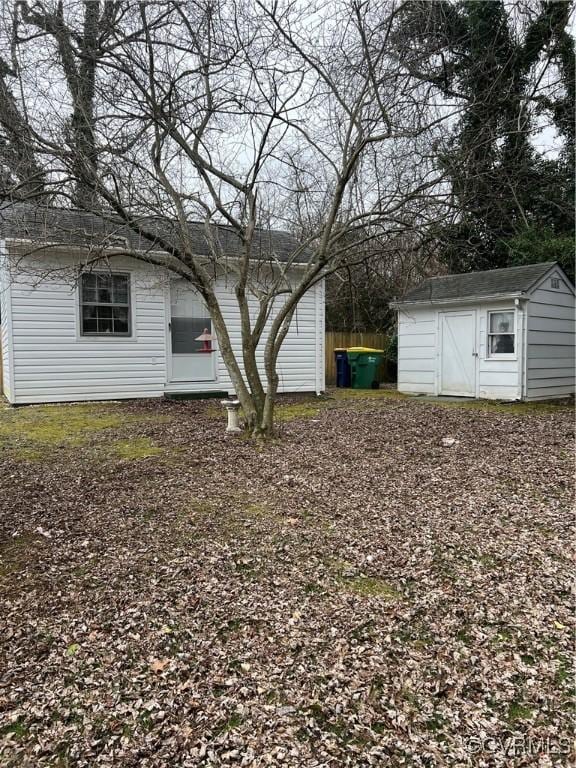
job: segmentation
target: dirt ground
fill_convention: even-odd
[[[569,407],[432,403],[386,393],[337,393],[323,400],[285,402],[280,409],[279,439],[263,446],[224,433],[225,418],[217,402],[138,402],[30,407],[0,410],[0,602],[0,766],[9,768],[85,766],[153,767],[248,766],[324,767],[359,766],[551,766],[571,764],[573,607],[570,590],[574,413]]]

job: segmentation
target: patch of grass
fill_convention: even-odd
[[[473,643],[473,639],[468,632],[464,629],[457,630],[456,636],[457,640],[467,646],[471,646]]]
[[[298,419],[311,418],[316,417],[325,406],[319,404],[308,402],[296,403],[283,405],[278,403],[275,410],[275,418],[277,422],[283,423]]]
[[[478,557],[478,562],[485,567],[489,569],[493,569],[497,567],[498,563],[494,557],[488,554],[483,554]]]
[[[12,451],[12,456],[20,461],[35,462],[43,461],[45,459],[46,455],[45,451],[40,450],[31,448],[20,448]]]
[[[526,720],[531,718],[533,712],[532,708],[526,706],[518,702],[512,701],[509,706],[507,715],[507,719],[510,723],[514,723],[519,720]]]
[[[17,740],[20,740],[24,738],[28,735],[28,726],[22,721],[19,720],[0,727],[0,737],[10,735]]]
[[[8,576],[25,568],[36,554],[38,546],[43,544],[45,541],[43,537],[35,533],[30,532],[26,532],[7,540],[4,544],[0,544],[0,576]]]
[[[26,461],[42,461],[50,458],[52,451],[57,448],[81,446],[89,441],[95,434],[108,429],[117,429],[123,426],[140,422],[163,422],[172,418],[164,415],[132,414],[124,412],[115,404],[88,404],[28,406],[0,411],[0,446],[9,450],[14,457]]]
[[[337,401],[350,401],[382,399],[398,399],[407,400],[419,404],[432,404],[439,407],[485,411],[497,413],[507,413],[512,415],[553,413],[563,410],[574,410],[574,405],[566,401],[532,402],[514,402],[491,400],[445,400],[428,396],[415,396],[399,392],[393,388],[387,387],[379,390],[359,390],[348,388],[338,388],[330,391],[330,396]]]
[[[572,679],[572,665],[570,659],[564,656],[558,656],[558,666],[554,678],[556,684],[561,685],[567,681]]]
[[[434,733],[441,731],[445,723],[445,719],[439,714],[435,713],[432,717],[427,720],[425,724],[425,728],[430,731]]]
[[[338,401],[370,399],[410,399],[409,395],[400,392],[393,388],[384,388],[373,390],[345,388],[338,388],[330,391],[331,396]]]
[[[17,438],[24,439],[33,443],[41,443],[49,445],[59,444],[69,441],[81,441],[86,434],[98,430],[119,427],[129,418],[118,412],[111,411],[109,406],[79,405],[66,406],[42,405],[16,409],[0,414],[0,438],[5,439]]]
[[[498,401],[492,400],[472,400],[454,401],[444,400],[437,398],[425,397],[423,398],[414,398],[414,402],[432,404],[439,407],[481,411],[495,413],[504,413],[510,415],[523,415],[530,414],[534,415],[552,413],[562,410],[573,410],[573,406],[563,403],[555,403],[549,402],[545,403],[533,402]]]
[[[259,517],[268,514],[269,510],[266,505],[260,503],[252,502],[245,505],[242,509],[246,514],[250,516]]]
[[[216,729],[217,733],[229,732],[240,727],[243,722],[243,717],[238,713],[232,713],[221,727]]]
[[[400,599],[403,595],[391,585],[383,580],[375,577],[357,576],[349,578],[340,577],[340,582],[346,590],[362,597],[384,597],[390,599]]]
[[[112,444],[111,449],[114,454],[120,458],[130,460],[134,460],[147,458],[161,454],[164,450],[158,446],[154,446],[149,438],[141,437],[130,440],[120,441]]]

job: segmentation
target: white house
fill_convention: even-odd
[[[113,230],[99,218],[77,211],[14,205],[0,210],[0,294],[3,394],[13,404],[151,397],[180,394],[230,392],[232,386],[215,341],[196,341],[206,328],[211,334],[212,324],[203,302],[187,281],[174,277],[167,269],[114,253],[120,229]],[[322,392],[324,388],[324,286],[320,282],[301,299],[280,353],[278,365],[281,392]],[[230,270],[219,275],[215,287],[239,361],[242,357],[238,305],[235,298],[233,274]],[[288,260],[297,244],[286,232],[261,232],[256,247],[280,262]],[[239,243],[229,228],[217,227],[217,234],[231,260],[238,254]],[[96,243],[99,247],[109,245],[107,265],[100,262],[78,273],[78,264],[86,265]],[[200,225],[190,225],[200,256],[209,251]],[[120,232],[132,249],[150,249],[150,243],[140,241],[131,232]],[[301,266],[294,264],[290,273],[296,277]]]
[[[575,310],[574,287],[558,264],[551,262],[473,273],[443,276],[427,279],[393,304],[398,310],[398,390],[405,393],[513,400],[543,400],[565,397],[575,392]]]

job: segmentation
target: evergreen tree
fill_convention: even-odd
[[[451,272],[495,268],[521,262],[555,258],[560,253],[568,267],[567,245],[573,238],[574,156],[574,41],[566,30],[571,11],[571,2],[540,2],[536,7],[527,0],[511,6],[502,0],[458,1],[441,0],[433,3],[408,3],[399,38],[405,42],[401,54],[408,57],[415,75],[438,89],[450,99],[463,104],[463,114],[438,158],[451,182],[457,213],[453,221],[437,230],[444,260]],[[545,112],[551,116],[565,146],[558,159],[545,159],[533,145],[537,116]],[[544,90],[539,80],[544,69],[557,71],[563,88]]]

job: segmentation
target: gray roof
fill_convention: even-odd
[[[164,250],[153,235],[177,246],[179,241],[178,225],[172,224],[164,218],[144,217],[138,223],[151,234],[150,238],[139,235],[119,220],[115,221],[113,215],[104,219],[94,214],[75,209],[54,208],[23,203],[8,203],[0,206],[0,238],[29,240],[35,243],[50,243],[63,245],[125,247],[140,251],[151,250]],[[294,259],[294,252],[300,247],[297,238],[284,231],[260,229],[255,232],[252,251],[252,258],[266,260],[272,257],[280,261],[308,262],[310,254],[307,250]],[[217,237],[225,254],[232,257],[241,255],[241,241],[230,227],[222,225],[213,225],[213,232]],[[209,256],[210,252],[202,223],[189,222],[189,231],[195,254]]]
[[[437,302],[468,298],[507,295],[526,292],[557,263],[555,262],[540,263],[478,272],[440,276],[427,279],[414,288],[408,291],[397,303],[428,302]]]

